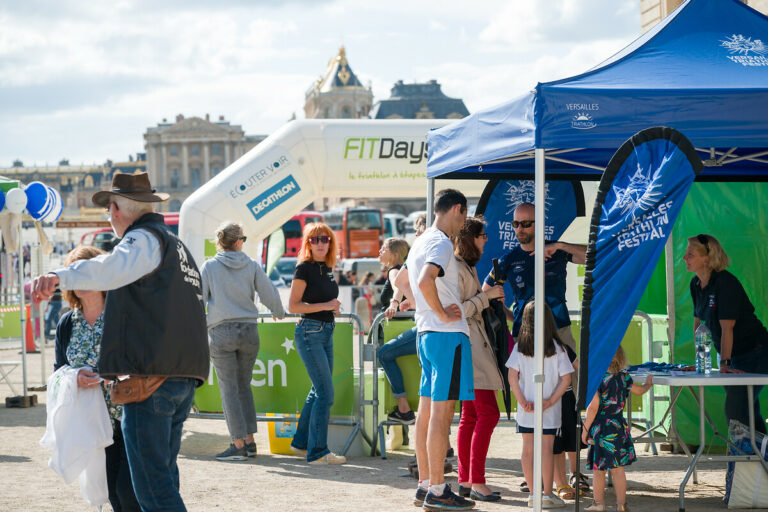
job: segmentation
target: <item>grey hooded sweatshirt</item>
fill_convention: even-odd
[[[215,257],[204,263],[201,269],[203,298],[207,306],[207,325],[209,329],[223,322],[257,322],[258,309],[255,303],[260,300],[277,318],[283,318],[285,314],[278,292],[260,265],[241,251],[219,251]]]

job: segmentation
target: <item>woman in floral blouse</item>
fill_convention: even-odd
[[[105,384],[96,372],[103,329],[103,315],[106,293],[102,291],[85,290],[63,291],[63,298],[68,302],[70,310],[62,316],[57,326],[55,348],[56,354],[54,370],[66,365],[75,368],[82,368],[77,375],[78,386],[82,388],[102,387],[108,410],[113,423],[113,444],[105,448],[107,477],[110,504],[115,512],[139,512],[140,508],[134,494],[121,428],[122,406],[111,404]],[[70,252],[65,261],[65,267],[76,261],[90,259],[105,253],[99,249],[89,246],[78,246]]]

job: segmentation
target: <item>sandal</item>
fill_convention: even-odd
[[[562,499],[566,500],[570,500],[575,499],[576,493],[575,489],[570,486],[571,485],[566,485],[568,484],[557,487],[556,494]]]
[[[579,474],[579,480],[578,487],[581,492],[586,492],[590,491],[589,483],[587,477],[583,474]],[[569,482],[572,487],[576,487],[576,474],[572,474],[569,480]]]

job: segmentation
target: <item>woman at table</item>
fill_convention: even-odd
[[[711,332],[714,345],[720,359],[720,372],[727,372],[732,369],[752,373],[768,373],[768,332],[754,312],[754,307],[738,279],[725,269],[730,265],[730,260],[718,240],[711,235],[702,234],[688,238],[688,245],[684,258],[687,270],[696,273],[689,284],[694,307],[694,332],[703,321]],[[766,434],[766,427],[760,412],[758,396],[761,386],[755,386],[754,403],[748,404],[746,388],[742,386],[726,386],[725,414],[728,420],[734,419],[749,425],[749,406],[754,407],[756,430]]]
[[[334,398],[334,391],[332,379],[333,365],[333,333],[335,326],[334,316],[340,313],[341,303],[338,299],[338,285],[334,279],[333,270],[336,260],[337,245],[332,230],[325,223],[310,223],[305,227],[290,293],[289,312],[301,314],[301,319],[295,327],[295,346],[308,372],[312,385],[301,412],[295,435],[290,446],[291,450],[298,455],[305,456],[309,464],[344,464],[347,459],[328,450],[327,440],[330,411]]]
[[[101,386],[113,428],[113,444],[105,448],[107,481],[109,501],[114,512],[129,511],[141,511],[135,496],[121,429],[122,407],[111,402],[105,385],[97,373],[91,370],[97,367],[103,330],[103,315],[106,292],[89,290],[66,290],[61,293],[71,309],[61,317],[56,330],[54,371],[65,365],[75,368],[82,367],[77,376],[77,385],[81,388],[91,388]],[[72,250],[66,257],[64,265],[67,266],[77,261],[90,259],[106,253],[100,249],[90,246],[79,246]]]

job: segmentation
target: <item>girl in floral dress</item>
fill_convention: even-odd
[[[587,456],[587,468],[593,470],[593,489],[594,503],[583,510],[593,512],[604,512],[606,508],[604,496],[606,480],[606,472],[611,470],[617,503],[617,512],[628,512],[626,501],[626,477],[623,467],[629,465],[636,460],[636,456],[629,428],[623,414],[626,400],[630,392],[637,395],[643,395],[652,386],[652,376],[648,376],[644,384],[634,384],[632,378],[626,370],[627,361],[623,350],[620,345],[588,408],[581,439],[589,445]]]

